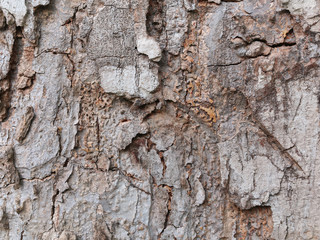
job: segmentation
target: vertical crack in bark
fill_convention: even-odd
[[[163,157],[164,152],[162,151],[158,151],[158,154],[160,158],[163,168],[162,172],[162,176],[164,177],[166,172],[167,167],[165,162],[164,155]]]
[[[22,229],[20,236],[20,240],[23,240],[24,229],[23,231]]]
[[[55,222],[54,219],[54,217],[56,209],[56,199],[59,193],[59,192],[58,188],[56,191],[55,189],[55,192],[52,197],[52,203],[51,214],[51,218],[53,222]]]
[[[140,194],[141,194],[138,190],[137,195],[137,199],[135,207],[135,212],[134,217],[132,223],[133,224],[135,224],[136,216],[137,218],[138,207],[140,199]]]
[[[150,207],[148,213],[148,233],[150,238],[152,239],[154,234],[153,235],[152,226],[152,214],[154,194],[154,180],[152,175],[150,174],[149,178],[150,192]]]
[[[190,179],[192,172],[192,164],[190,163],[189,162],[186,166],[187,174],[187,178],[186,178],[188,185],[189,189],[187,193],[188,193],[188,194],[190,197],[192,192],[192,188],[191,184]]]
[[[172,194],[173,187],[163,184],[164,185],[160,185],[167,190],[169,196],[167,204],[167,212],[165,218],[164,226],[158,237],[158,239],[161,239],[161,236],[167,227],[169,223],[169,220],[171,211],[171,207],[173,192]]]
[[[58,156],[61,156],[62,150],[63,149],[62,142],[62,135],[61,137],[62,131],[62,127],[57,127],[58,144],[59,144]]]
[[[21,27],[15,27],[15,31],[13,32],[14,40],[11,56],[9,66],[9,71],[7,75],[6,75],[4,79],[0,80],[0,122],[2,122],[7,120],[10,114],[10,110],[12,91],[13,91],[12,87],[12,83],[15,78],[17,78],[17,69],[21,59],[23,50],[23,43],[22,39],[23,37],[21,29]],[[0,41],[2,41],[1,38]]]

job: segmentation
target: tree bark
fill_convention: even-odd
[[[315,0],[59,0],[0,0],[0,239],[48,240],[121,239],[320,239],[320,151],[319,147],[320,65],[320,3]]]

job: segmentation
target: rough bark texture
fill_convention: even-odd
[[[63,0],[0,0],[0,239],[48,240],[119,239],[320,239],[320,151],[319,147],[320,69],[320,2],[315,0]]]

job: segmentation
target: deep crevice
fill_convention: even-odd
[[[23,41],[22,28],[20,27],[16,27],[16,31],[15,38],[12,50],[11,57],[9,65],[9,71],[6,77],[0,81],[0,122],[3,122],[7,120],[11,114],[11,108],[10,110],[11,102],[11,97],[13,89],[12,88],[12,83],[16,78],[17,80],[19,62],[21,61],[24,46]]]
[[[55,205],[56,199],[59,193],[59,190],[55,190],[57,191],[53,194],[52,198],[52,202],[51,215],[52,220],[53,219],[55,212],[55,208],[56,206]]]
[[[165,28],[165,14],[164,7],[165,5],[164,0],[149,0],[149,6],[148,11],[146,17],[146,24],[147,32],[149,36],[155,37],[155,39],[158,39]]]

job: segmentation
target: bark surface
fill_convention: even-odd
[[[48,240],[159,239],[320,239],[320,150],[319,146],[320,72],[320,2],[315,0],[76,0],[0,0],[0,239]]]

